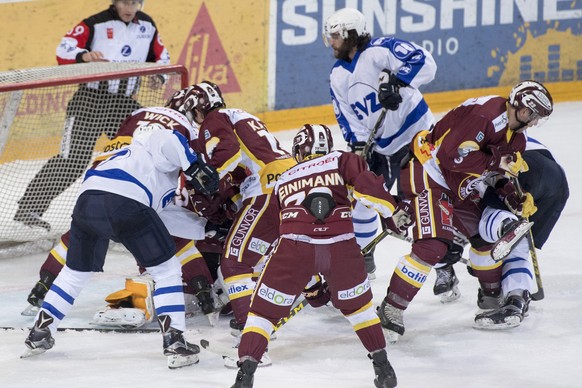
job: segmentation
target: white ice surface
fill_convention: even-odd
[[[400,387],[582,387],[582,260],[576,240],[582,236],[582,170],[579,166],[582,102],[558,104],[548,124],[529,133],[550,147],[567,171],[570,185],[571,197],[550,239],[538,254],[546,299],[530,304],[530,315],[519,328],[495,332],[479,331],[472,328],[476,305],[477,280],[469,276],[461,264],[456,265],[462,296],[458,301],[444,306],[432,293],[433,272],[405,314],[406,335],[396,344],[388,347],[389,358],[396,371]],[[45,253],[0,260],[0,326],[17,327],[13,330],[0,330],[0,387],[137,387],[193,387],[197,388],[230,387],[237,371],[225,369],[220,357],[202,350],[199,365],[171,371],[166,366],[159,333],[124,334],[65,331],[57,333],[55,347],[43,355],[23,360],[19,358],[25,347],[23,342],[32,323],[31,317],[21,317],[20,312],[26,305],[26,296],[38,277],[38,270],[45,257]],[[333,308],[313,309],[308,307],[279,331],[277,340],[270,345],[273,366],[257,370],[254,388],[319,387],[357,388],[373,386],[373,373],[371,363],[348,322]],[[105,295],[122,287],[124,276],[137,273],[133,259],[123,253],[109,253],[104,273],[95,274],[60,327],[87,326],[94,313],[103,306]],[[389,238],[381,243],[377,252],[377,279],[373,281],[374,303],[379,304],[398,258],[409,251],[408,244]],[[203,338],[230,344],[228,319],[222,319],[214,329],[198,317],[188,321],[187,339],[196,343]],[[294,130],[275,134],[288,148]],[[343,149],[343,141],[338,133],[337,142]]]

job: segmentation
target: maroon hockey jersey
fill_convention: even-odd
[[[507,113],[507,100],[499,96],[488,96],[470,99],[448,113],[438,122],[432,131],[419,134],[413,142],[415,155],[421,162],[431,177],[440,184],[451,189],[457,199],[464,200],[474,191],[477,183],[489,173],[488,169],[493,158],[491,148],[496,147],[506,152],[524,152],[526,143],[526,138],[524,134],[518,133],[510,129]]]
[[[296,163],[290,154],[281,147],[278,141],[258,118],[240,109],[222,109],[210,111],[200,126],[199,135],[195,149],[204,151],[210,164],[217,169],[221,177],[234,170],[238,166],[245,168],[247,176],[240,186],[240,190],[243,199],[271,193],[279,176]]]
[[[274,191],[280,210],[280,235],[293,239],[298,239],[317,243],[317,239],[333,239],[340,240],[352,237],[354,232],[352,220],[352,198],[362,202],[363,204],[376,210],[384,217],[390,217],[397,203],[387,189],[383,179],[370,172],[364,160],[356,154],[340,151],[334,151],[326,155],[305,161],[293,167],[281,175]]]

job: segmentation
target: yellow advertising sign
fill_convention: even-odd
[[[194,0],[146,0],[143,10],[154,19],[164,43],[169,51],[172,64],[184,64],[189,70],[191,84],[207,79],[217,83],[223,91],[228,105],[244,109],[254,113],[266,111],[267,105],[267,62],[269,2],[257,0],[238,1],[234,0],[208,1]],[[0,31],[4,41],[0,48],[0,71],[56,65],[56,48],[67,31],[84,19],[105,9],[110,5],[110,1],[78,0],[73,1],[59,0],[39,0],[0,3]]]

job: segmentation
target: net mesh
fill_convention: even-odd
[[[162,106],[175,90],[181,88],[183,79],[186,75],[179,66],[160,66],[153,64],[115,63],[92,63],[44,68],[17,70],[0,73],[0,180],[0,249],[4,246],[14,247],[14,242],[26,242],[44,240],[57,241],[61,234],[69,229],[71,214],[82,177],[96,155],[101,152],[109,139],[113,137],[123,119],[134,110],[144,106]]]

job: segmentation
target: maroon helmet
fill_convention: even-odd
[[[298,132],[293,139],[292,154],[296,161],[300,162],[312,155],[324,155],[330,152],[333,148],[333,139],[330,128],[322,124],[305,124]]]
[[[517,109],[527,107],[540,118],[548,117],[553,112],[553,100],[548,90],[539,82],[530,80],[520,82],[514,86],[509,95],[509,103]]]
[[[178,91],[167,101],[166,106],[183,114],[187,117],[190,122],[194,122],[195,115],[194,111],[197,110],[205,117],[211,109],[226,107],[226,105],[222,97],[222,93],[217,85],[208,81],[204,81],[199,84],[193,85]]]

